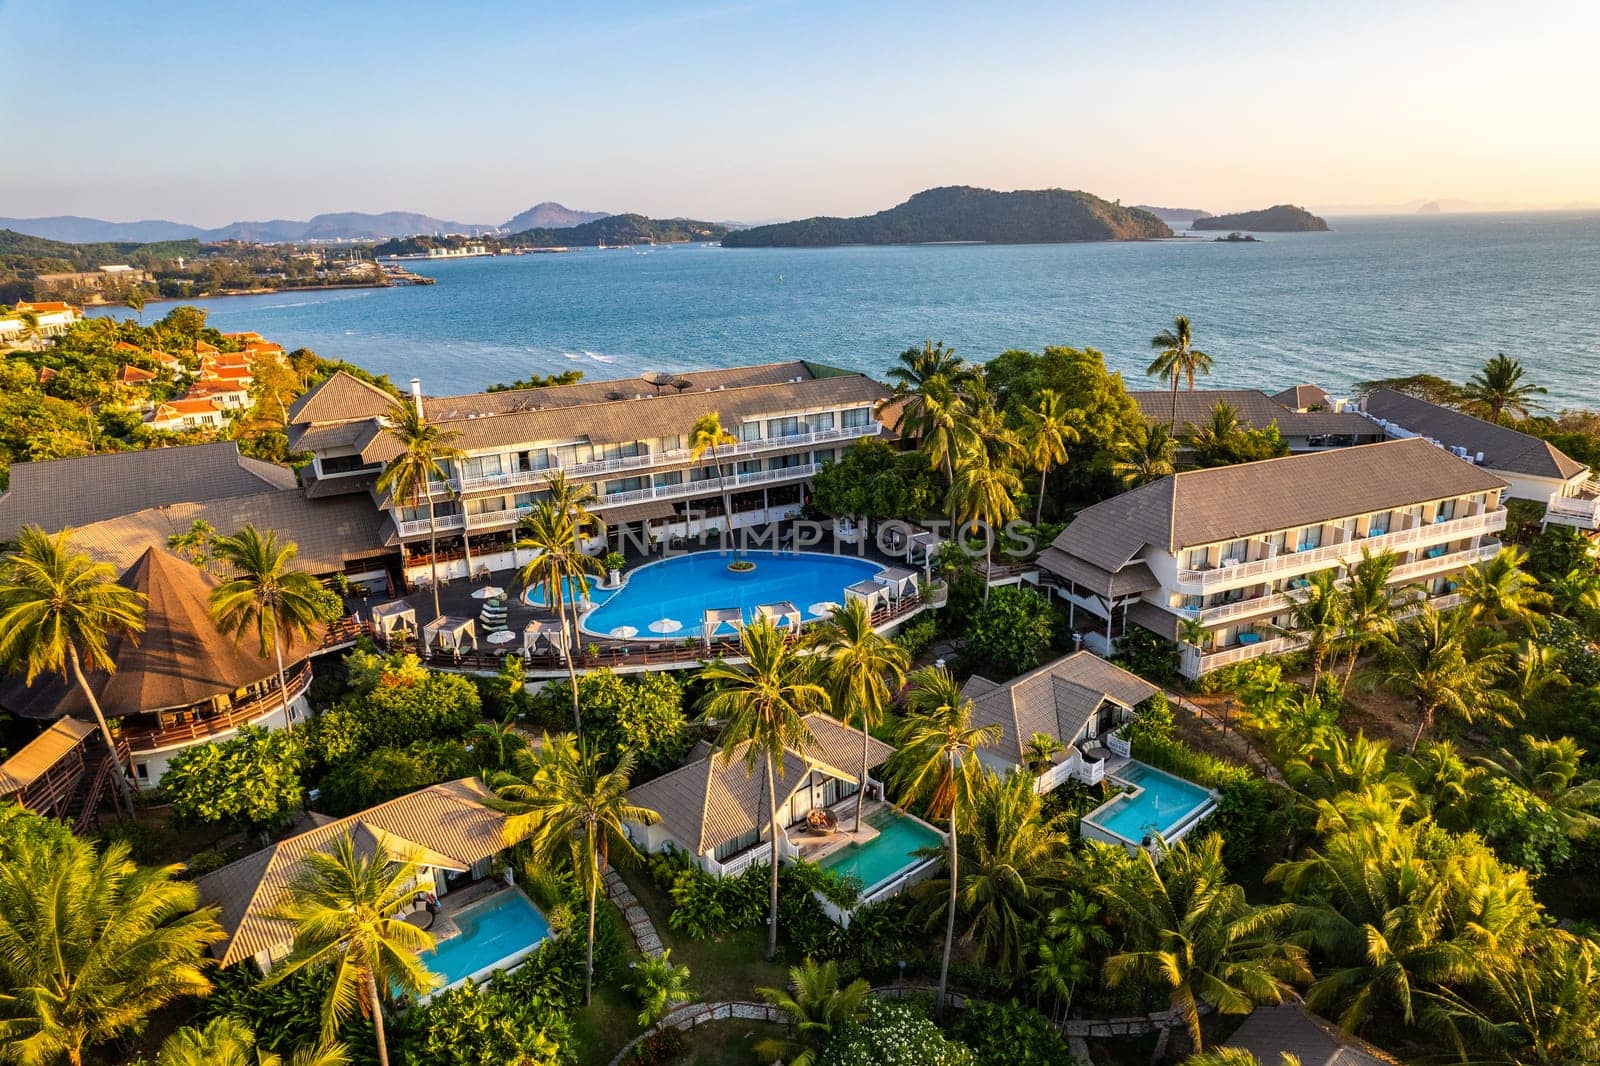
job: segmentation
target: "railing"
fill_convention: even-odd
[[[1273,611],[1289,605],[1290,597],[1285,593],[1274,593],[1263,596],[1247,598],[1233,603],[1204,608],[1196,612],[1184,609],[1181,613],[1186,617],[1193,618],[1202,624],[1208,626],[1230,618]]]
[[[1435,557],[1420,559],[1410,563],[1397,565],[1391,573],[1391,580],[1400,580],[1458,567],[1473,565],[1492,559],[1503,547],[1499,539],[1491,539],[1475,547],[1454,552],[1447,552]]]
[[[278,692],[276,676],[269,680],[267,691],[210,716],[171,726],[146,730],[124,727],[121,733],[122,740],[133,753],[144,753],[199,740],[232,730],[283,707],[304,693],[310,682],[312,670],[309,664],[303,664],[296,670],[286,673],[287,697]]]
[[[1122,735],[1122,730],[1118,729],[1109,734],[1106,738],[1106,745],[1113,753],[1125,758],[1131,758],[1131,742]]]
[[[1547,504],[1546,521],[1558,524],[1575,526],[1588,529],[1600,529],[1600,482],[1590,479],[1580,487],[1578,495],[1572,496],[1553,493]]]
[[[1295,552],[1286,551],[1266,558],[1203,570],[1183,569],[1178,570],[1178,583],[1204,588],[1282,572],[1305,572],[1356,560],[1365,548],[1377,552],[1407,547],[1416,543],[1446,541],[1504,529],[1506,522],[1506,510],[1501,507],[1488,512],[1439,523],[1424,524],[1388,533]]]
[[[95,822],[105,790],[117,774],[122,773],[126,760],[126,747],[119,744],[119,751],[107,753],[100,762],[85,794],[85,802],[74,823],[74,832],[84,834]]]
[[[712,478],[672,485],[656,486],[607,494],[598,500],[597,509],[642,501],[668,499],[699,495],[713,495],[743,486],[813,476],[819,468],[819,464],[812,463],[772,470],[755,471],[719,479]]]
[[[1278,638],[1247,644],[1242,644],[1222,650],[1203,655],[1200,660],[1200,673],[1206,673],[1221,667],[1237,662],[1266,655],[1278,654],[1303,647],[1305,643],[1304,638],[1293,636],[1283,636]]]
[[[326,627],[318,651],[328,650],[344,646],[372,633],[370,623],[355,615],[348,615]]]

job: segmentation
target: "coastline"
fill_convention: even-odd
[[[360,283],[309,285],[278,288],[265,288],[223,291],[214,293],[203,293],[182,297],[147,296],[145,300],[146,306],[161,303],[181,303],[237,296],[258,296],[300,292],[401,288],[409,286],[386,283]],[[84,302],[83,308],[125,307],[124,301],[99,299]]]

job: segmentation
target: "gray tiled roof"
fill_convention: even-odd
[[[1248,1051],[1262,1063],[1276,1064],[1284,1053],[1296,1056],[1302,1066],[1393,1066],[1398,1061],[1359,1038],[1343,1033],[1297,1004],[1284,1003],[1278,1005],[1257,1007],[1226,1042],[1224,1046]]]
[[[1127,565],[1118,570],[1108,571],[1050,546],[1039,555],[1038,562],[1042,568],[1104,597],[1115,599],[1159,588],[1160,583],[1144,563]]]
[[[378,416],[385,412],[394,401],[394,396],[341,370],[298,398],[288,410],[288,420],[291,425],[348,421]]]
[[[963,694],[974,701],[973,724],[980,725],[999,724],[1002,732],[997,747],[1009,758],[1021,762],[1023,749],[1034,733],[1044,733],[1068,744],[1081,732],[1104,699],[1132,708],[1157,692],[1157,687],[1085,650],[1055,660],[1000,686],[975,675],[963,688]]]
[[[53,532],[69,526],[78,527],[154,506],[241,496],[271,489],[287,489],[297,484],[292,470],[240,455],[236,442],[220,442],[15,464],[10,469],[10,489],[0,497],[0,540],[13,539],[24,525],[35,524]]]
[[[1327,392],[1315,384],[1299,384],[1285,389],[1273,395],[1272,400],[1292,410],[1301,410],[1314,406],[1327,406],[1331,401]]]
[[[1472,454],[1483,452],[1483,466],[1509,473],[1566,480],[1582,474],[1586,467],[1542,439],[1493,423],[1454,409],[1434,404],[1393,390],[1379,389],[1362,398],[1362,405],[1369,415],[1397,424],[1410,432],[1437,440],[1446,447],[1460,446]]]
[[[1284,437],[1336,435],[1378,436],[1370,421],[1353,412],[1318,411],[1302,413],[1287,407],[1259,390],[1180,390],[1177,394],[1177,420],[1180,436],[1208,423],[1218,402],[1225,402],[1234,410],[1241,425],[1248,429],[1263,429],[1275,422]],[[1135,390],[1128,393],[1139,405],[1141,412],[1148,421],[1166,423],[1172,418],[1172,390]]]

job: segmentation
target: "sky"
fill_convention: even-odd
[[[831,2],[619,3],[189,3],[181,1],[0,0],[0,216],[78,214],[117,220],[164,218],[201,225],[344,210],[408,210],[473,224],[497,224],[542,199],[584,209],[742,221],[875,212],[933,185],[1081,188],[1121,202],[1227,211],[1291,202],[1329,209],[1442,199],[1527,207],[1600,202],[1600,82],[1592,72],[1600,2],[1273,2],[835,3]]]

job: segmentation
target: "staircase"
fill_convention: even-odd
[[[93,769],[81,778],[73,796],[63,814],[63,819],[72,825],[74,832],[81,834],[99,825],[101,809],[108,791],[117,789],[116,776],[126,761],[126,750],[113,754],[100,737],[96,736],[84,748],[85,763]]]

